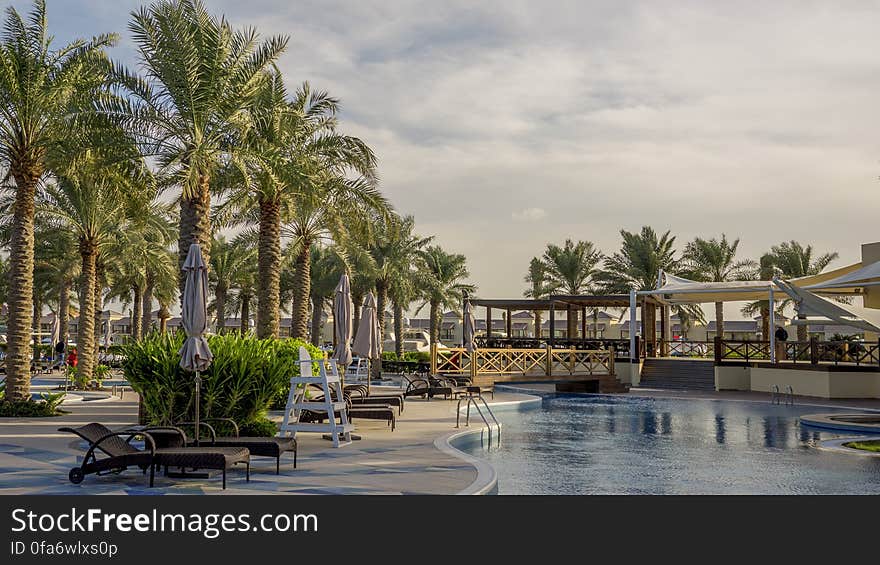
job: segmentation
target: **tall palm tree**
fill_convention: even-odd
[[[752,317],[758,314],[761,318],[761,335],[763,340],[769,340],[769,316],[770,312],[769,307],[769,300],[761,300],[748,303],[741,308],[741,313],[746,316]],[[770,281],[778,274],[775,265],[775,260],[772,254],[768,252],[762,255],[748,278],[766,281]],[[784,315],[781,306],[785,303],[780,303],[777,307],[776,313],[780,316]]]
[[[214,295],[213,309],[216,317],[216,331],[221,334],[224,329],[228,308],[227,302],[230,291],[234,290],[236,281],[241,271],[247,269],[254,259],[253,247],[240,240],[228,241],[224,236],[216,236],[212,245],[212,251],[209,275],[209,283]]]
[[[622,241],[620,250],[605,258],[602,269],[596,276],[599,289],[606,293],[626,294],[631,290],[648,290],[656,288],[660,270],[675,274],[680,270],[680,260],[675,257],[675,237],[668,231],[660,235],[651,227],[645,226],[637,233],[621,230]],[[648,328],[653,327],[656,322],[653,307],[647,308],[642,305],[642,322],[646,336]],[[684,305],[679,308],[678,314],[698,318],[703,315],[698,305]]]
[[[251,112],[254,125],[247,140],[249,146],[261,148],[251,165],[251,182],[237,184],[224,208],[244,213],[239,216],[244,222],[258,223],[259,257],[257,334],[261,337],[277,336],[279,327],[282,223],[286,234],[302,244],[300,261],[306,261],[312,245],[330,235],[341,241],[347,222],[361,221],[368,208],[388,207],[375,189],[376,158],[368,146],[358,138],[344,135],[337,131],[339,103],[325,92],[312,90],[308,83],[304,83],[289,102],[280,74],[273,73],[255,101]],[[349,172],[360,177],[356,182],[346,178]],[[325,209],[325,198],[336,209]],[[302,319],[298,318],[297,332],[302,329]],[[295,316],[302,313],[298,301]],[[308,297],[308,292],[304,291],[297,298]],[[306,274],[301,264],[300,275]],[[349,216],[344,221],[341,214]]]
[[[729,241],[723,233],[721,238],[702,239],[698,237],[686,245],[682,255],[682,269],[686,276],[694,280],[709,282],[725,282],[748,279],[751,271],[756,268],[756,263],[752,260],[737,260],[736,255],[740,239]],[[724,337],[724,325],[723,302],[715,302],[716,335]]]
[[[838,252],[829,252],[814,257],[814,250],[812,245],[805,245],[793,240],[771,247],[770,254],[773,265],[784,278],[788,279],[818,274],[822,272],[827,266],[839,257]],[[807,325],[797,325],[797,341],[807,341],[809,330]]]
[[[55,48],[48,30],[45,0],[35,0],[32,12],[25,19],[12,7],[7,8],[0,43],[0,165],[7,170],[4,186],[14,186],[9,253],[6,383],[7,397],[12,400],[30,399],[30,346],[33,305],[33,280],[35,195],[39,184],[49,174],[68,166],[71,147],[88,146],[85,114],[90,112],[93,101],[100,97],[105,89],[110,65],[103,50],[115,43],[116,35],[99,35],[90,41],[76,40],[63,47]]]
[[[583,294],[590,291],[594,282],[593,278],[597,272],[597,267],[603,258],[603,254],[595,248],[592,242],[586,241],[574,242],[568,238],[562,247],[549,243],[542,257],[545,268],[548,289],[550,294],[557,294],[561,293],[573,295]],[[578,312],[572,310],[572,315],[567,318],[568,337],[575,337],[577,333]]]
[[[542,299],[547,297],[550,293],[548,282],[546,265],[539,257],[533,257],[530,262],[528,271],[524,281],[529,284],[529,288],[524,292],[524,297],[535,299]],[[540,310],[535,310],[533,314],[534,318],[534,337],[540,339],[541,337],[542,318]]]
[[[114,77],[128,96],[101,107],[107,116],[115,119],[137,134],[146,155],[155,157],[161,173],[170,177],[172,183],[181,187],[178,244],[178,264],[182,266],[191,243],[200,243],[206,262],[210,261],[212,234],[210,212],[212,179],[223,163],[242,170],[251,154],[244,132],[251,126],[250,107],[268,78],[268,72],[286,47],[287,38],[273,37],[261,41],[254,28],[236,29],[223,18],[210,14],[200,0],[162,0],[133,13],[129,28],[138,52],[138,61],[143,77],[118,66]],[[181,290],[185,280],[182,269],[178,275]]]
[[[141,325],[144,335],[148,334],[153,328],[153,304],[156,299],[161,300],[160,296],[174,294],[174,289],[169,287],[177,278],[177,263],[171,255],[170,247],[176,238],[176,232],[173,221],[170,206],[153,201],[150,212],[143,222],[143,234],[145,269],[145,284],[141,317]]]
[[[385,329],[385,315],[387,307],[389,289],[395,279],[400,278],[411,269],[413,260],[424,246],[432,241],[433,237],[422,238],[414,233],[415,225],[413,216],[402,217],[394,215],[389,217],[376,219],[374,225],[374,233],[367,250],[373,262],[375,279],[373,285],[376,293],[377,307],[377,318],[380,336],[380,342],[384,341]],[[378,367],[379,363],[372,366]]]
[[[145,187],[144,178],[133,178],[118,168],[91,166],[84,164],[77,175],[60,179],[58,183],[45,186],[41,192],[39,200],[39,213],[53,218],[67,226],[77,239],[81,262],[78,300],[80,307],[77,341],[79,352],[78,371],[86,378],[90,378],[96,362],[97,343],[95,322],[100,313],[100,300],[103,284],[100,280],[99,253],[115,239],[125,234],[127,219],[138,214],[149,200],[149,190]]]
[[[41,271],[45,272],[52,282],[52,291],[58,306],[56,311],[59,327],[59,340],[66,345],[69,331],[69,321],[71,292],[79,275],[80,263],[75,240],[71,233],[62,226],[52,223],[46,222],[44,218],[38,216],[36,226],[36,238],[41,244],[35,248],[35,275]]]
[[[327,303],[332,297],[341,276],[345,271],[345,266],[335,249],[317,245],[313,245],[311,250],[310,291],[312,306],[312,312],[310,338],[312,344],[319,345],[321,333],[323,314]]]
[[[472,294],[476,287],[471,284],[464,282],[470,275],[466,265],[466,257],[461,254],[452,254],[448,253],[438,246],[428,246],[421,254],[423,275],[421,279],[423,303],[419,310],[427,304],[429,308],[430,328],[431,343],[439,343],[439,336],[441,313],[441,308],[448,308],[457,312],[462,303],[464,293]]]

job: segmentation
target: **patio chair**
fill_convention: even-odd
[[[272,457],[276,459],[276,474],[280,474],[280,459],[284,452],[293,452],[293,467],[297,468],[297,440],[292,437],[272,437],[240,436],[240,429],[237,423],[231,418],[208,418],[200,421],[200,425],[205,427],[210,435],[210,439],[204,442],[206,445],[221,447],[243,447],[248,449],[251,456]],[[229,425],[234,435],[228,436],[221,436],[217,434],[215,427],[208,422],[223,422]],[[194,426],[193,422],[176,423],[177,427]],[[191,447],[196,444],[186,436],[186,446]]]
[[[377,403],[373,404],[353,405],[351,395],[344,393],[346,408],[350,422],[356,418],[385,420],[391,428],[393,432],[396,427],[396,418],[394,409],[390,405]],[[307,410],[303,410],[299,421],[308,422],[321,422],[327,417],[324,413]],[[318,401],[323,399],[323,395],[319,395],[311,400]],[[335,416],[339,417],[339,411],[336,411]]]
[[[399,392],[385,392],[377,393],[369,390],[366,385],[345,385],[344,392],[350,395],[352,406],[378,404],[387,404],[398,408],[398,414],[402,414],[405,403],[405,397],[403,393]]]
[[[417,396],[423,397],[429,400],[434,396],[442,395],[446,399],[454,398],[459,395],[467,392],[465,387],[459,386],[447,379],[435,377],[432,378],[424,375],[409,375],[404,373],[401,376],[407,383],[404,393],[404,397]]]
[[[163,432],[186,437],[182,430],[172,427],[134,428],[117,431],[113,431],[99,423],[92,423],[76,428],[63,426],[59,431],[75,434],[89,444],[81,465],[70,470],[68,477],[73,484],[80,484],[86,475],[93,474],[100,475],[125,471],[129,467],[137,466],[145,473],[149,469],[150,473],[149,486],[153,487],[156,466],[172,467],[201,469],[214,469],[222,471],[222,486],[226,489],[226,471],[239,463],[246,464],[246,480],[249,481],[249,452],[247,448],[239,447],[177,447],[157,448],[152,432]],[[139,436],[144,438],[145,446],[142,450],[131,444],[132,439]],[[98,459],[98,450],[106,456]]]

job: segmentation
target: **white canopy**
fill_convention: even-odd
[[[775,290],[779,288],[773,281],[698,282],[660,271],[661,286],[654,290],[642,291],[638,294],[656,296],[663,302],[674,304],[767,300],[771,287]],[[842,292],[836,287],[828,286],[836,281],[855,276],[862,280],[870,273],[858,263],[820,274],[796,278],[790,281],[801,288],[805,288],[828,294],[859,293],[857,292]],[[876,276],[876,284],[880,284],[880,263],[876,263],[876,271],[869,271]],[[852,287],[853,281],[840,283]],[[865,270],[864,276],[856,274]]]
[[[836,275],[824,281],[818,281],[808,285],[798,284],[800,288],[814,292],[820,292],[824,294],[834,294],[838,295],[851,294],[862,294],[861,288],[880,285],[880,261],[866,265],[860,263],[828,273]]]
[[[880,332],[880,310],[867,308],[836,302],[812,293],[789,282],[777,281],[778,286],[795,301],[797,311],[802,316],[806,316],[808,321],[820,321],[831,320],[835,322],[873,332]]]

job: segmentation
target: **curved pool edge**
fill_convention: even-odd
[[[820,441],[816,446],[817,449],[826,451],[864,457],[880,458],[880,453],[868,451],[847,447],[843,444],[855,441],[865,441],[880,440],[880,436],[860,436],[856,437],[837,438]]]
[[[445,434],[435,439],[434,446],[443,453],[461,460],[474,467],[477,476],[473,482],[455,495],[487,495],[497,488],[497,472],[487,461],[470,455],[453,446],[452,442],[460,438],[473,434],[482,433],[488,429],[485,425],[462,430],[456,430]],[[542,397],[527,395],[524,399],[506,401],[488,404],[492,409],[513,407],[524,408],[542,404]]]

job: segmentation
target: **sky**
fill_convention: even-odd
[[[528,262],[551,242],[561,244],[566,238],[590,240],[608,254],[619,248],[621,229],[637,230],[645,224],[676,235],[679,248],[696,236],[740,237],[742,257],[757,257],[775,243],[793,239],[813,244],[818,252],[839,251],[838,267],[859,260],[859,244],[880,239],[876,230],[880,192],[880,104],[880,34],[875,33],[880,9],[878,2],[718,2],[468,1],[206,0],[206,5],[238,26],[254,26],[264,35],[288,35],[291,41],[279,65],[292,89],[305,80],[342,100],[342,130],[364,138],[378,154],[382,189],[400,212],[415,215],[418,229],[449,251],[465,254],[479,296],[521,297]],[[133,66],[137,60],[126,29],[130,15],[143,1],[48,0],[50,28],[60,41],[114,30],[123,36],[111,55]],[[30,2],[14,1],[12,5],[26,10]]]

